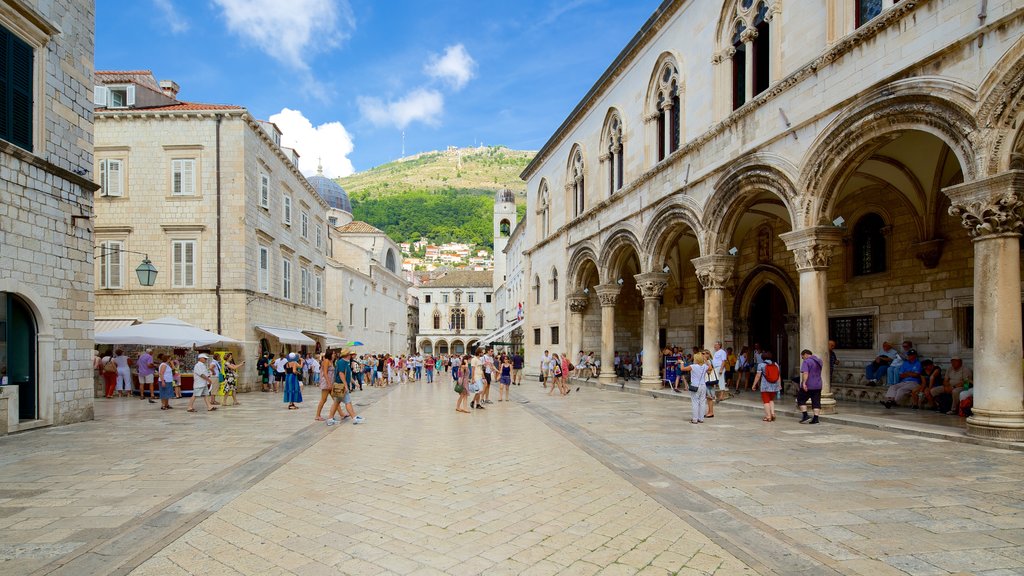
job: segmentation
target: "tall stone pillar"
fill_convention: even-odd
[[[603,384],[614,384],[617,380],[614,363],[615,347],[615,307],[621,287],[616,283],[610,283],[595,286],[601,307],[601,368],[599,378],[599,382]]]
[[[830,367],[828,361],[827,270],[831,264],[834,248],[841,243],[842,229],[832,226],[819,226],[794,231],[779,235],[789,249],[794,253],[796,266],[799,273],[799,321],[800,349],[808,349],[823,360],[822,375],[822,413],[836,413],[836,404],[831,389]]]
[[[735,268],[736,257],[722,254],[715,254],[696,258],[691,260],[695,267],[698,280],[705,290],[704,332],[702,341],[697,344],[711,350],[715,342],[721,341],[725,347],[725,323],[724,292]]]
[[[967,433],[972,436],[1024,442],[1024,387],[1021,361],[1022,349],[1021,328],[1020,241],[1024,212],[1024,171],[1012,171],[989,178],[944,189],[952,204],[948,213],[959,217],[973,239],[974,257],[974,391],[972,417],[967,419]]]
[[[669,277],[667,273],[655,272],[635,275],[636,284],[644,302],[643,333],[642,339],[643,349],[641,389],[660,390],[662,383],[659,373],[660,351],[658,335],[660,326],[659,318],[660,299],[666,289]]]
[[[582,347],[583,337],[583,326],[584,314],[589,302],[588,296],[581,292],[573,294],[568,297],[568,303],[570,314],[568,347],[567,351],[570,355],[571,362],[576,363],[576,355]]]

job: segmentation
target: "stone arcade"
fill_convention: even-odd
[[[1024,441],[1020,259],[1019,243],[1024,193],[1024,4],[1007,0],[976,2],[829,0],[823,3],[735,0],[718,3],[666,0],[636,34],[523,172],[527,184],[526,277],[531,288],[524,332],[540,336],[567,324],[569,341],[559,347],[542,338],[527,338],[528,366],[534,370],[542,350],[601,352],[603,382],[614,381],[611,358],[617,351],[644,354],[642,386],[660,387],[656,365],[662,345],[760,346],[775,353],[788,375],[796,374],[802,347],[824,356],[830,336],[837,341],[841,363],[824,392],[827,409],[835,410],[834,389],[845,396],[863,380],[863,368],[884,341],[913,340],[920,353],[944,366],[957,354],[975,368],[975,415],[966,422],[971,435]],[[564,294],[549,289],[551,278],[564,278]]]

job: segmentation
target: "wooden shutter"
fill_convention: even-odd
[[[119,197],[123,195],[123,181],[122,160],[105,159],[101,161],[101,187],[103,196],[112,196]]]
[[[195,286],[195,280],[194,276],[195,270],[195,252],[196,242],[184,242],[185,256],[184,264],[185,270],[185,287],[191,287]]]
[[[0,27],[0,137],[32,152],[33,116],[33,86],[34,52],[31,46],[3,27]]]

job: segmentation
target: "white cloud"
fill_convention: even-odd
[[[314,127],[301,111],[284,108],[280,113],[270,116],[269,121],[275,123],[282,132],[282,145],[297,150],[300,155],[300,171],[308,177],[316,173],[318,164],[322,162],[324,175],[330,178],[343,177],[353,174],[355,170],[348,156],[354,149],[352,137],[340,122],[329,122]]]
[[[153,0],[153,4],[157,10],[162,16],[172,34],[180,34],[188,31],[190,25],[188,20],[178,12],[176,7],[171,0]]]
[[[355,20],[350,6],[346,0],[212,0],[221,8],[229,30],[250,41],[270,56],[294,68],[301,70],[309,70],[308,58],[313,54],[335,47],[347,37],[355,27]]]
[[[441,79],[447,82],[456,90],[460,90],[474,75],[476,63],[461,43],[446,48],[443,56],[433,55],[424,67],[424,71],[432,77]]]
[[[392,125],[400,129],[404,129],[413,122],[419,122],[429,125],[438,125],[444,106],[444,98],[442,94],[434,89],[418,88],[398,100],[385,103],[380,98],[362,97],[358,98],[358,105],[363,116],[376,125]]]

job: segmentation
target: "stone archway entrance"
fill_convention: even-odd
[[[752,351],[755,344],[760,344],[762,350],[771,352],[774,358],[779,364],[783,375],[789,374],[789,336],[787,332],[787,317],[791,312],[788,308],[787,300],[782,293],[774,284],[766,283],[758,289],[752,298],[747,313],[748,324],[747,325],[748,343]]]
[[[37,362],[37,325],[32,311],[22,299],[12,293],[0,292],[0,365],[9,386],[17,387],[19,400],[17,408],[9,407],[18,410],[19,420],[33,420],[39,417],[39,404],[38,381],[36,370]]]

